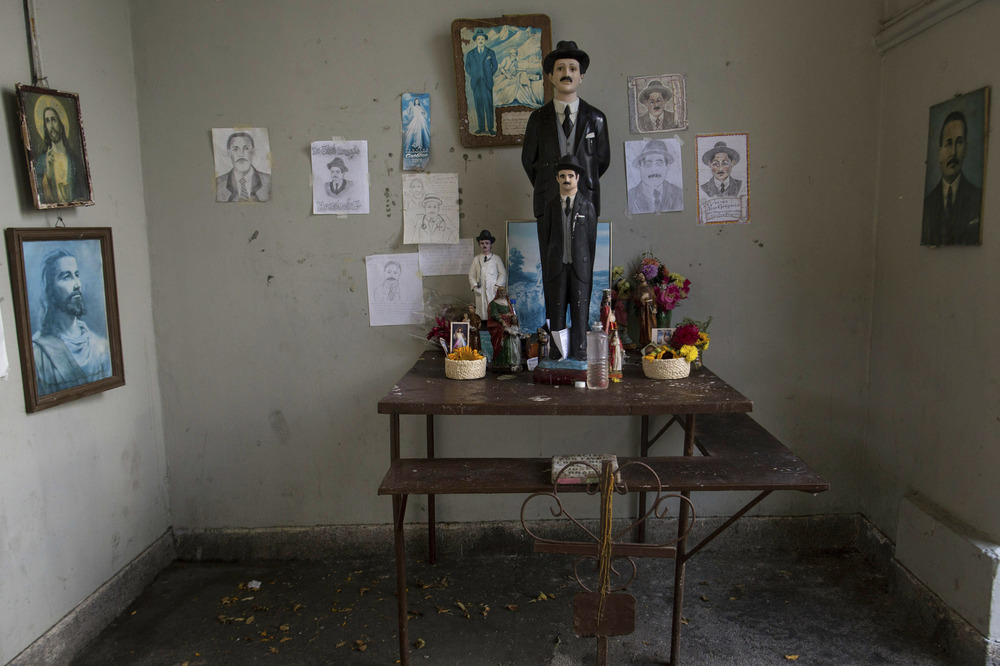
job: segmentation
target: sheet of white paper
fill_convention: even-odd
[[[366,139],[356,141],[319,141],[311,143],[311,159],[313,179],[313,214],[369,214],[368,155],[368,148]]]
[[[215,169],[216,202],[240,202],[251,203],[266,202],[270,200],[272,171],[268,132],[266,128],[212,128],[213,154]]]
[[[6,379],[8,375],[9,365],[6,350],[5,338],[3,328],[2,319],[0,319],[0,379]]]
[[[375,326],[409,324],[420,324],[423,320],[423,296],[422,279],[418,271],[418,253],[407,253],[391,255],[369,255],[366,259],[370,325]]]
[[[418,251],[420,272],[425,276],[448,275],[467,275],[475,255],[474,239],[470,238],[460,239],[457,244],[435,244],[421,243],[418,247]]]
[[[458,174],[417,174],[403,173],[403,202],[404,244],[425,243],[453,244],[459,242]]]

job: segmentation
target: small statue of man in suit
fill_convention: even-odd
[[[538,225],[538,233],[546,316],[554,346],[553,355],[557,358],[570,358],[586,362],[586,341],[592,286],[597,234],[597,214],[592,203],[578,185],[586,170],[574,155],[566,155],[555,164],[560,196],[551,199]],[[572,329],[566,329],[567,307],[573,324]]]

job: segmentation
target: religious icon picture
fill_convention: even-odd
[[[451,338],[450,337],[449,351],[453,351],[458,348],[463,347],[470,346],[469,340],[470,338],[470,326],[469,322],[451,322],[450,328]]]
[[[18,84],[16,90],[21,130],[29,171],[34,207],[39,209],[94,205],[93,194],[78,94]]]
[[[981,244],[983,209],[983,191],[987,146],[990,89],[985,87],[936,104],[930,108],[923,208],[920,245],[925,246],[976,246]]]
[[[11,228],[6,230],[7,249],[10,264],[15,315],[27,412],[31,413],[125,384],[111,230],[107,228]]]
[[[527,120],[532,110],[540,107],[553,95],[552,86],[543,72],[543,58],[551,49],[550,19],[546,14],[515,15],[484,19],[457,19],[451,25],[456,79],[460,136],[464,147],[473,147],[520,144],[523,140]]]

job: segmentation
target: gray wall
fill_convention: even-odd
[[[399,95],[406,90],[432,93],[432,170],[460,174],[463,237],[531,215],[529,188],[516,147],[465,150],[459,140],[449,22],[456,17],[489,17],[502,12],[493,4],[354,3],[334,9],[326,2],[192,1],[132,4],[156,329],[175,526],[189,528],[387,522],[391,503],[375,493],[388,461],[388,418],[376,414],[376,403],[421,351],[422,327],[368,327],[364,256],[416,249],[402,246]],[[878,57],[871,38],[880,13],[877,2],[800,3],[788,2],[657,3],[658,16],[650,21],[649,4],[587,2],[570,17],[554,2],[514,2],[504,13],[544,12],[552,17],[553,40],[575,39],[593,58],[580,94],[609,115],[614,164],[602,181],[605,217],[614,221],[613,262],[626,263],[648,249],[693,281],[692,296],[674,316],[715,317],[709,365],[754,400],[756,417],[831,480],[834,490],[819,497],[782,495],[767,499],[761,513],[857,511],[871,303],[876,124],[853,120],[878,117]],[[692,124],[682,137],[687,210],[674,214],[627,217],[622,143],[628,135],[626,76],[665,72],[687,74]],[[583,450],[635,451],[637,426],[624,420],[442,419],[438,428],[441,455],[540,455]],[[695,133],[749,131],[753,220],[749,226],[695,227]],[[224,205],[213,202],[210,129],[238,125],[268,127],[274,168],[274,198],[265,205]],[[309,143],[335,136],[369,140],[372,214],[344,219],[311,215]],[[443,520],[510,519],[520,498],[443,498],[439,514]],[[403,419],[403,454],[419,453],[424,422],[415,416]],[[470,295],[464,278],[428,278],[424,285],[464,299]],[[728,511],[744,498],[731,495],[700,498],[702,513]]]
[[[32,83],[21,0],[0,1],[0,70],[3,131],[0,140],[0,217],[3,227],[51,227],[61,217],[67,227],[106,226],[113,230],[126,381],[123,387],[31,415],[25,413],[6,251],[0,253],[0,311],[11,368],[7,380],[0,380],[0,664],[8,661],[157,539],[169,526],[166,468],[150,294],[147,230],[139,161],[139,132],[128,9],[125,2],[102,0],[38,4],[36,19],[49,86],[79,93],[88,148],[96,206],[53,212],[35,211],[31,205],[22,144],[17,126],[14,83]]]
[[[1000,490],[995,475],[1000,463],[1000,353],[994,337],[1000,323],[1000,221],[999,152],[995,147],[987,154],[983,246],[929,249],[919,246],[929,107],[958,94],[995,85],[1000,55],[986,46],[995,37],[992,28],[1000,23],[1000,4],[983,1],[888,52],[884,60],[883,108],[880,113],[878,224],[872,346],[871,402],[866,453],[865,513],[894,540],[900,496],[915,491],[994,542],[1000,542]]]

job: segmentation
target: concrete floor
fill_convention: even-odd
[[[318,562],[302,561],[244,564],[174,562],[71,666],[151,665],[397,664],[395,578],[392,557]],[[688,564],[680,663],[693,665],[826,664],[838,666],[880,664],[913,666],[960,663],[947,655],[920,618],[928,614],[913,603],[894,603],[887,581],[854,549],[815,549],[799,546],[793,552],[732,550],[699,552]],[[408,575],[412,660],[414,664],[545,664],[563,666],[595,663],[596,640],[573,636],[572,601],[578,589],[573,577],[573,557],[535,554],[494,555],[447,552],[434,567],[410,557]],[[636,632],[610,640],[609,663],[643,665],[668,663],[673,561],[640,561],[638,577],[628,590],[636,597]],[[254,580],[262,582],[258,591],[246,588]]]

